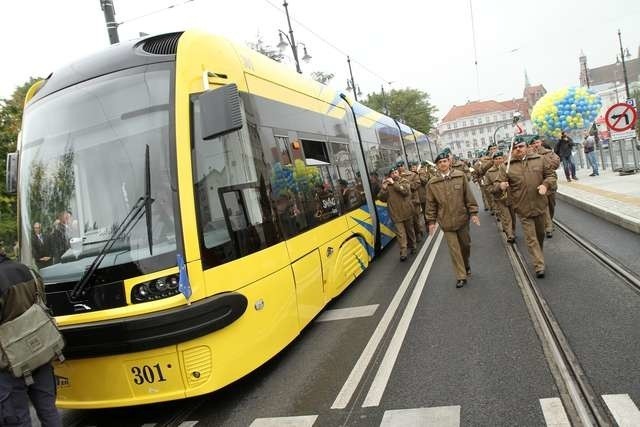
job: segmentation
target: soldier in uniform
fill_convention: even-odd
[[[410,162],[410,171],[406,176],[410,183],[412,193],[412,197],[411,197],[414,210],[414,216],[413,220],[414,224],[414,230],[416,237],[416,241],[418,242],[422,240],[424,232],[424,227],[422,218],[423,214],[421,206],[421,200],[420,191],[422,186],[418,172],[418,162]],[[426,188],[424,198],[426,199]]]
[[[451,168],[455,170],[457,170],[463,172],[463,173],[467,179],[467,181],[470,181],[471,177],[471,173],[469,168],[465,162],[464,162],[456,156],[449,152],[450,159],[452,163],[451,164]]]
[[[507,190],[501,190],[497,181],[499,176],[501,166],[504,162],[504,156],[502,151],[496,151],[493,155],[493,165],[485,174],[485,179],[488,183],[488,187],[493,196],[494,207],[496,210],[496,216],[501,223],[503,232],[507,235],[507,242],[511,243],[515,242],[514,225],[515,216],[512,209],[507,205],[509,197]]]
[[[497,146],[493,145],[488,146],[488,150],[484,154],[474,165],[474,169],[475,181],[479,184],[483,200],[484,208],[485,211],[490,210],[492,215],[494,214],[494,210],[492,197],[490,191],[488,191],[488,184],[484,178],[485,172],[493,166],[493,152],[497,151]]]
[[[395,225],[400,249],[400,261],[406,260],[408,247],[415,248],[415,238],[413,222],[414,211],[411,201],[411,195],[410,184],[408,180],[400,176],[399,170],[394,168],[383,182],[382,187],[378,195],[378,199],[387,203],[390,216]]]
[[[520,139],[514,142],[514,151],[508,167],[501,170],[498,178],[500,190],[510,189],[513,198],[514,208],[521,221],[528,249],[533,262],[537,278],[545,277],[545,262],[543,252],[543,244],[545,235],[544,224],[544,214],[547,209],[547,191],[556,189],[557,181],[553,168],[545,158],[537,154],[527,154],[527,147],[524,140]]]
[[[538,154],[545,158],[550,164],[553,169],[557,180],[557,175],[556,171],[560,165],[560,158],[554,151],[543,146],[543,142],[539,135],[534,135],[529,143],[529,149],[533,152]],[[555,191],[553,190],[547,193],[548,205],[548,209],[545,215],[545,232],[547,238],[551,238],[554,227],[553,226],[553,220],[556,202],[555,201]]]
[[[426,219],[427,203],[427,185],[432,176],[434,176],[433,172],[428,162],[423,161],[420,168],[418,170],[418,174],[420,181],[420,185],[418,189],[418,192],[420,200],[420,206],[422,213],[422,218],[424,221],[425,227],[427,223]]]
[[[462,172],[451,168],[451,162],[447,154],[441,152],[436,158],[437,175],[429,181],[427,188],[427,218],[429,230],[429,234],[434,234],[436,222],[440,225],[446,238],[457,282],[456,287],[461,289],[467,282],[467,278],[471,273],[469,260],[470,250],[469,219],[479,226],[478,207],[465,176]]]

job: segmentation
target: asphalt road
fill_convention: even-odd
[[[65,425],[99,426],[106,425],[137,426],[147,425],[248,426],[282,425],[351,426],[405,425],[408,420],[430,420],[438,425],[512,425],[535,426],[546,425],[541,400],[560,397],[515,278],[493,218],[482,210],[480,227],[472,226],[472,276],[467,286],[457,290],[445,240],[432,239],[433,248],[400,264],[395,244],[387,249],[353,285],[327,307],[327,311],[371,305],[372,316],[311,323],[296,341],[264,366],[229,387],[208,395],[178,402],[102,411],[64,411]],[[537,283],[598,395],[625,394],[640,405],[640,296],[558,231],[545,244],[548,276]],[[638,237],[559,201],[557,219],[636,271],[640,271],[635,253],[640,247]],[[420,265],[402,293],[404,279],[416,258]],[[519,225],[518,247],[526,254]],[[395,301],[399,303],[393,316],[389,317]],[[353,381],[354,367],[362,369]],[[363,354],[370,355],[369,363],[363,363]],[[352,393],[340,394],[347,387]]]

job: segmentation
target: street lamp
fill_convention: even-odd
[[[620,53],[622,62],[624,78],[625,82],[626,96],[628,100],[630,96],[630,95],[628,83],[627,72],[625,60],[625,53],[623,50],[621,39],[621,32],[622,31],[618,30],[619,43],[620,49]],[[631,56],[627,48],[626,53],[628,59]]]
[[[347,59],[350,76],[350,79],[347,80],[347,88],[348,92],[353,90],[354,97],[356,102],[358,102],[358,96],[362,94],[359,87],[355,83],[352,71],[350,58],[351,57],[347,56]]]
[[[289,32],[288,37],[287,34],[281,30],[279,30],[279,36],[280,40],[277,46],[282,53],[286,48],[288,44],[291,48],[296,65],[296,69],[298,73],[302,74],[302,73],[298,57],[298,48],[296,44],[292,28],[288,10],[288,4],[286,0],[285,0],[283,4],[286,14]],[[305,43],[298,43],[303,46],[303,50],[304,54],[302,59],[306,62],[311,61],[311,57],[308,53]]]

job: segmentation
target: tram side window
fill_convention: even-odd
[[[267,174],[270,168],[265,164],[255,126],[245,125],[242,129],[205,141],[201,138],[199,105],[196,99],[192,104],[194,123],[192,127],[194,143],[193,156],[195,160],[194,177],[198,223],[205,267],[212,267],[245,256],[274,244],[281,240],[276,226],[270,199]]]
[[[332,159],[337,171],[337,188],[343,212],[348,212],[361,206],[365,202],[364,190],[361,177],[354,160],[352,157],[347,143],[341,143],[334,142],[330,143]]]

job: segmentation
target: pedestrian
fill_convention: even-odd
[[[447,241],[456,279],[456,288],[461,288],[467,283],[467,279],[471,272],[469,259],[471,240],[469,232],[469,219],[475,224],[480,225],[478,214],[478,206],[464,173],[451,168],[451,160],[446,153],[440,152],[435,160],[437,171],[436,175],[429,182],[427,189],[427,217],[429,234],[431,235],[435,232],[436,222],[440,225]]]
[[[389,214],[395,225],[400,249],[400,260],[405,261],[407,257],[407,249],[415,250],[415,238],[413,221],[414,213],[412,202],[410,185],[409,181],[401,176],[398,168],[392,168],[387,178],[382,183],[382,187],[378,195],[378,199],[387,203]]]
[[[571,180],[578,180],[576,173],[576,169],[572,154],[572,149],[575,144],[573,142],[571,138],[567,135],[565,131],[562,131],[561,136],[556,145],[554,151],[559,157],[563,165],[565,176],[568,182],[571,182]]]
[[[592,168],[592,173],[588,176],[599,176],[598,162],[597,157],[595,151],[595,147],[596,143],[595,138],[590,132],[585,132],[585,139],[583,143],[583,149],[586,156]]]
[[[34,383],[27,386],[24,378],[16,378],[7,370],[0,371],[0,426],[13,426],[28,427],[32,425],[29,407],[29,400],[34,407],[42,427],[57,427],[62,425],[60,417],[55,405],[56,395],[56,389],[52,363],[48,362],[35,370],[32,374]],[[41,280],[32,274],[26,265],[7,259],[4,248],[0,248],[0,324],[13,320],[22,314],[34,304],[37,292],[44,296],[43,286]]]
[[[545,158],[536,153],[527,154],[527,146],[524,140],[520,139],[514,142],[514,151],[507,167],[501,170],[498,179],[500,190],[510,190],[516,213],[520,219],[529,253],[533,261],[536,277],[541,278],[545,277],[545,262],[543,252],[543,244],[545,236],[544,216],[548,203],[546,195],[548,191],[556,188],[557,180],[553,168]]]

